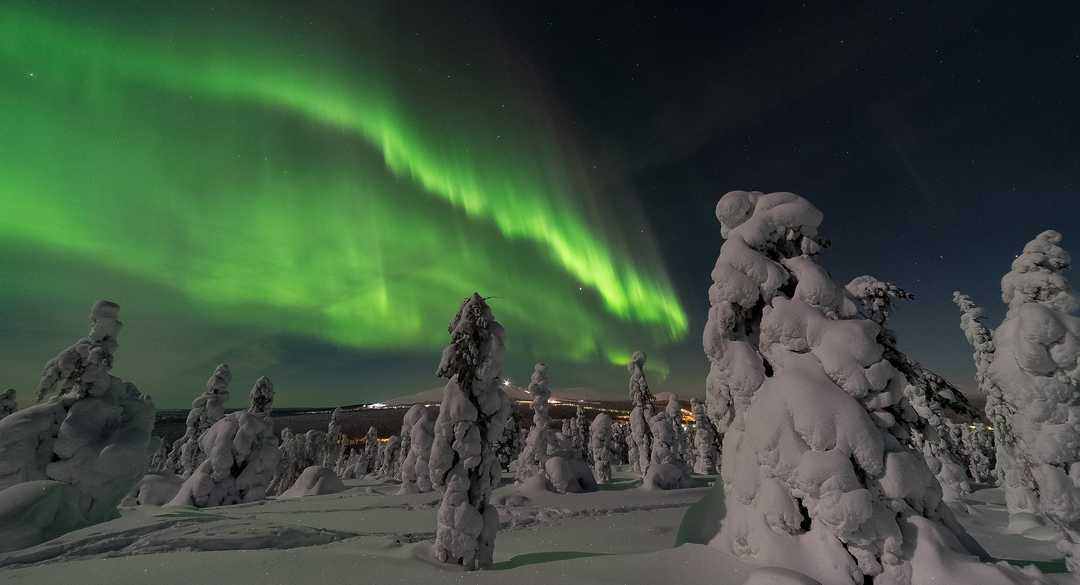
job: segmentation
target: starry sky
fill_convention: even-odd
[[[902,348],[968,390],[973,370],[950,293],[962,288],[1000,319],[999,279],[1025,241],[1047,227],[1080,238],[1080,114],[1080,36],[1075,15],[980,3],[935,8],[887,3],[745,3],[699,7],[654,3],[295,3],[199,2],[12,2],[0,6],[0,318],[0,385],[17,387],[25,403],[44,361],[85,332],[86,311],[96,297],[119,301],[126,324],[114,373],[134,381],[163,408],[186,406],[218,361],[231,363],[237,406],[257,375],[270,374],[284,406],[319,406],[372,401],[431,388],[447,321],[473,289],[487,296],[510,338],[506,375],[523,382],[537,359],[550,363],[553,383],[624,395],[628,353],[646,350],[654,389],[701,396],[706,367],[700,345],[709,274],[722,242],[712,211],[718,196],[731,188],[798,191],[825,212],[824,232],[833,242],[824,263],[840,281],[868,272],[916,293],[894,318]]]

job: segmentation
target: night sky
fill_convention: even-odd
[[[137,383],[162,408],[186,406],[220,360],[234,367],[234,406],[259,374],[274,378],[279,406],[317,406],[372,401],[431,388],[448,321],[466,294],[483,293],[510,336],[506,375],[524,383],[535,360],[547,361],[554,386],[587,386],[622,397],[629,352],[646,350],[654,389],[701,397],[706,366],[700,343],[710,272],[722,242],[712,207],[727,190],[795,191],[825,212],[824,233],[833,243],[823,262],[841,282],[868,272],[916,293],[893,317],[901,347],[966,390],[974,372],[950,292],[961,288],[1001,319],[999,279],[1026,241],[1049,227],[1065,234],[1065,247],[1080,254],[1080,14],[982,2],[933,8],[887,3],[737,3],[732,7],[655,4],[383,3],[154,2],[12,3],[0,7],[0,385],[17,387],[25,404],[47,359],[85,333],[88,308],[97,297],[118,301],[125,324],[114,373]]]

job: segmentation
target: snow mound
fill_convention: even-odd
[[[278,499],[286,499],[331,494],[343,491],[347,488],[331,469],[316,465],[305,468],[300,476],[290,488],[278,496]]]
[[[134,504],[138,505],[161,506],[165,505],[175,497],[183,483],[184,479],[174,473],[161,472],[145,474],[136,486],[134,493]]]
[[[552,489],[560,493],[579,493],[596,491],[598,487],[594,477],[592,471],[584,461],[576,457],[554,456],[545,461],[545,470]]]

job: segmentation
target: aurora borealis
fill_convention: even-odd
[[[278,23],[266,22],[253,10],[222,27],[228,35],[185,23],[179,11],[166,11],[135,26],[112,12],[90,10],[77,16],[7,5],[0,10],[0,73],[7,82],[0,91],[0,237],[9,247],[51,259],[8,277],[10,295],[75,306],[92,302],[87,289],[121,302],[130,324],[124,335],[142,339],[130,314],[162,292],[176,300],[173,310],[156,310],[171,328],[198,327],[201,320],[248,330],[313,338],[356,350],[432,350],[445,342],[445,325],[460,299],[474,290],[494,296],[493,305],[523,359],[620,364],[639,343],[658,349],[687,335],[687,319],[654,249],[631,245],[617,221],[630,218],[591,198],[589,181],[564,154],[564,141],[543,124],[546,112],[532,97],[489,79],[463,80],[450,95],[433,95],[384,57],[374,36],[363,47],[297,43]],[[75,282],[56,267],[58,258],[79,265],[97,277],[93,283]],[[164,398],[182,404],[189,393],[165,386]],[[167,361],[184,369],[174,346]],[[108,281],[127,284],[110,291]]]

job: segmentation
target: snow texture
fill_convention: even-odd
[[[174,442],[164,469],[170,472],[176,473],[185,478],[191,475],[207,456],[201,449],[199,439],[212,425],[224,416],[225,404],[229,396],[228,387],[231,381],[231,372],[227,364],[219,364],[206,383],[205,391],[193,400],[185,424],[185,434]]]
[[[694,444],[694,473],[709,475],[717,473],[719,469],[719,439],[716,430],[706,412],[705,404],[695,399],[691,399],[691,408],[695,421]]]
[[[796,194],[734,191],[721,198],[716,210],[725,238],[709,290],[710,308],[703,343],[711,367],[706,384],[709,417],[724,432],[721,473],[726,515],[710,545],[757,565],[776,566],[798,571],[826,585],[907,585],[927,582],[915,557],[916,543],[905,527],[917,525],[919,538],[930,531],[942,536],[928,553],[957,571],[957,583],[1010,582],[1002,570],[973,560],[988,556],[958,524],[942,501],[941,488],[920,454],[909,447],[920,418],[910,423],[909,383],[879,341],[884,327],[861,312],[866,306],[835,281],[813,258],[824,246],[817,233],[823,214]],[[963,576],[978,572],[985,573],[978,581]]]
[[[109,520],[117,516],[117,506],[145,472],[147,451],[154,422],[154,404],[133,385],[110,374],[120,328],[119,306],[109,301],[98,301],[90,312],[90,334],[47,363],[39,388],[42,401],[0,419],[0,552],[29,546],[76,528]]]
[[[402,468],[400,494],[429,492],[433,489],[429,467],[429,463],[434,436],[434,425],[432,408],[422,405],[414,405],[405,413],[403,428],[409,426],[409,451],[403,463]]]
[[[248,409],[229,414],[214,423],[200,438],[200,448],[209,455],[185,481],[176,496],[168,505],[206,507],[250,502],[264,499],[278,463],[280,455],[271,417],[274,389],[268,377],[262,377],[257,380],[250,393],[250,404]]]
[[[629,394],[632,405],[630,420],[631,435],[628,443],[630,452],[629,457],[632,469],[644,477],[647,473],[649,464],[651,460],[652,442],[651,420],[654,414],[653,397],[650,392],[644,369],[646,358],[645,352],[635,351],[627,367],[630,373],[629,388]]]
[[[594,417],[590,427],[590,439],[589,446],[594,468],[596,483],[605,484],[611,482],[612,472],[612,444],[613,440],[612,433],[612,418],[606,413],[600,413]]]
[[[493,448],[502,433],[511,405],[500,384],[505,346],[504,331],[482,297],[475,293],[465,300],[449,327],[451,342],[444,350],[436,374],[448,379],[437,421],[429,466],[432,482],[443,491],[439,509],[434,554],[439,561],[463,565],[466,570],[490,567],[493,561],[495,538],[499,525],[499,513],[488,501],[491,492],[499,484],[500,470]]]
[[[551,422],[548,403],[551,393],[549,386],[545,363],[536,363],[531,377],[528,391],[533,397],[531,406],[533,411],[533,423],[526,440],[525,446],[519,456],[515,472],[517,482],[522,483],[529,480],[535,476],[544,474],[551,432],[549,427]]]

